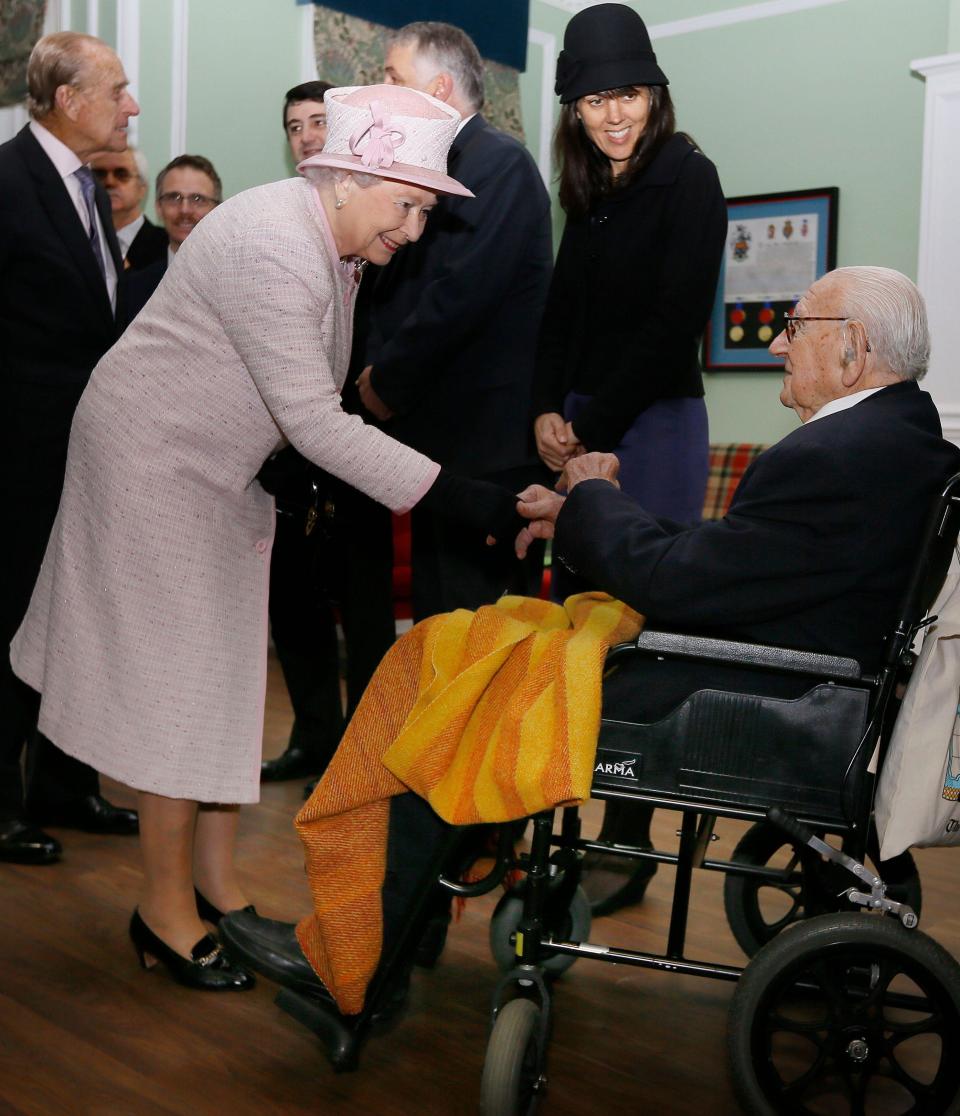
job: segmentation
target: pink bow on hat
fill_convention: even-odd
[[[350,137],[349,144],[351,153],[360,156],[362,165],[369,167],[388,168],[394,163],[397,148],[405,142],[406,136],[402,128],[395,125],[383,114],[381,101],[373,100],[369,106],[372,117],[371,123],[359,129]],[[362,155],[358,149],[363,138],[367,136],[367,142]]]

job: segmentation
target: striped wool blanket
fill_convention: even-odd
[[[390,797],[411,790],[425,798],[444,820],[455,825],[502,822],[589,798],[600,719],[602,669],[608,647],[637,636],[643,618],[606,594],[586,593],[569,598],[564,605],[526,597],[504,597],[495,605],[437,615],[415,626],[392,647],[374,675],[327,771],[294,822],[302,841],[315,911],[297,926],[297,937],[308,959],[345,1014],[358,1013],[379,958],[382,938],[381,889],[384,877]]]

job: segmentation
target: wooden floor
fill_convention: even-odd
[[[313,1036],[274,1006],[275,987],[263,979],[252,993],[218,995],[182,989],[160,971],[140,971],[125,930],[140,887],[136,841],[63,832],[64,862],[45,869],[0,865],[0,1116],[205,1116],[283,1114],[337,1114],[470,1116],[477,1108],[491,992],[498,976],[487,947],[487,927],[496,896],[469,902],[436,971],[415,973],[409,1013],[389,1034],[370,1039],[356,1074],[334,1075]],[[649,1111],[670,1116],[720,1116],[737,1112],[726,1077],[724,1038],[731,984],[579,961],[556,986],[549,1092],[541,1116],[572,1116]],[[293,920],[308,908],[301,853],[290,822],[300,800],[300,783],[265,787],[262,803],[243,812],[241,864],[261,914]],[[955,954],[960,953],[960,908],[954,852],[936,850],[917,853],[926,896],[922,928]],[[672,870],[657,875],[643,904],[620,916],[595,922],[592,941],[661,951],[671,895]],[[687,948],[688,956],[740,965],[744,961],[725,924],[718,873],[698,873]],[[265,755],[283,750],[291,713],[275,664],[271,664]],[[662,847],[672,847],[677,814],[658,813],[655,836]],[[727,822],[713,853],[727,855],[743,826]],[[112,784],[106,790],[115,801],[132,804],[131,792]]]

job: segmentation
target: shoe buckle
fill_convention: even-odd
[[[213,964],[219,958],[221,951],[221,947],[218,945],[215,949],[208,954],[196,960],[196,963],[202,967],[206,968]]]

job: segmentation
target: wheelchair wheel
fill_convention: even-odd
[[[532,1116],[545,1083],[541,1070],[543,1052],[540,1047],[541,1008],[531,1000],[517,999],[507,1003],[499,1012],[488,1043],[481,1084],[480,1116]]]
[[[960,1055],[960,966],[942,947],[918,930],[909,931],[891,917],[854,913],[823,915],[793,926],[765,946],[743,972],[732,1000],[728,1026],[728,1046],[733,1087],[744,1111],[752,1116],[804,1114],[924,1113],[932,1116],[960,1113],[960,1081],[956,1069]]]
[[[517,964],[515,948],[510,939],[519,925],[523,912],[523,891],[522,886],[504,894],[498,903],[491,918],[489,936],[491,952],[499,968],[506,973]],[[555,937],[579,942],[588,940],[592,921],[589,900],[579,885],[575,891],[570,905],[556,924],[548,922],[544,930],[552,931]],[[557,976],[566,971],[577,959],[574,955],[551,953],[544,949],[540,964],[546,974]]]
[[[791,924],[820,914],[836,912],[845,901],[839,897],[841,892],[855,882],[854,877],[838,866],[816,860],[816,869],[811,871],[787,836],[778,827],[758,822],[746,832],[735,847],[731,861],[779,869],[786,873],[785,880],[776,882],[729,874],[724,879],[724,904],[727,921],[738,944],[749,957],[754,956],[760,948]],[[889,884],[887,894],[892,899],[909,904],[919,917],[922,900],[921,882],[915,864],[909,853],[904,853],[900,861],[902,867],[897,884]],[[878,858],[875,849],[867,862],[875,866]],[[870,843],[875,846],[875,836]]]

